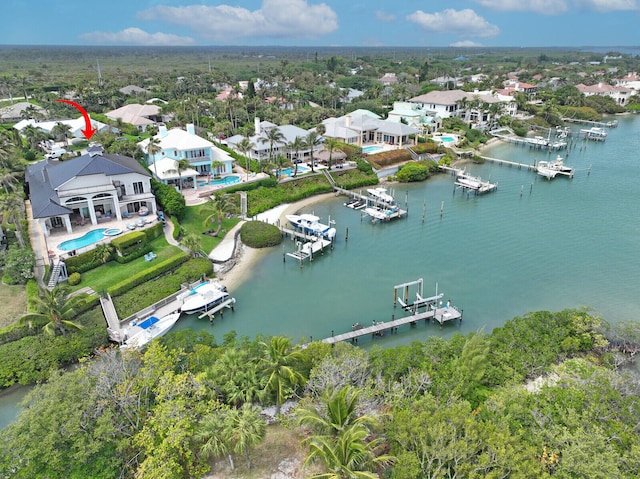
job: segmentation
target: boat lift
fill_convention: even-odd
[[[419,278],[418,280],[408,282],[394,286],[394,306],[395,308],[398,302],[404,310],[412,312],[412,314],[416,314],[420,308],[436,309],[438,305],[438,301],[444,297],[444,293],[438,294],[436,285],[436,295],[429,297],[423,297],[423,278]],[[416,300],[409,304],[409,291],[411,287],[417,285]],[[404,294],[399,297],[398,290],[404,290]]]

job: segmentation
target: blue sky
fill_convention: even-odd
[[[0,0],[0,17],[4,26],[0,30],[0,44],[34,45],[245,45],[338,46],[405,46],[428,47],[451,46],[502,46],[506,47],[567,46],[632,46],[640,44],[640,0],[336,0],[27,0]]]

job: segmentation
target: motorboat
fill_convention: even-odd
[[[364,212],[368,215],[372,217],[375,222],[375,220],[384,221],[388,221],[394,213],[398,213],[399,209],[397,206],[392,206],[387,209],[377,206],[371,206],[364,209]]]
[[[480,190],[484,184],[480,178],[472,176],[467,174],[462,173],[457,176],[455,183],[458,186],[474,190]]]
[[[554,170],[558,172],[563,174],[572,175],[574,171],[573,167],[566,166],[563,161],[564,160],[559,154],[554,161],[549,163],[549,167]]]
[[[374,201],[390,205],[395,203],[395,199],[392,195],[388,193],[386,188],[380,187],[376,187],[378,188],[373,188],[367,189],[368,194]]]
[[[159,318],[155,316],[151,316],[140,322],[132,321],[125,334],[125,340],[120,347],[124,350],[142,349],[150,342],[154,339],[165,335],[175,324],[178,320],[181,313],[178,311]]]
[[[537,163],[536,168],[536,173],[549,179],[555,178],[558,173],[558,170],[552,168],[550,162],[542,160]]]
[[[186,314],[190,314],[212,308],[222,303],[230,297],[224,285],[216,282],[206,282],[201,284],[189,291],[182,297],[183,303],[180,311]]]
[[[305,233],[316,236],[321,236],[332,241],[336,234],[336,229],[328,225],[323,224],[319,222],[320,217],[310,214],[301,214],[299,215],[286,215],[285,217],[293,227],[304,232]]]
[[[541,175],[549,179],[555,178],[559,174],[573,177],[574,169],[568,166],[564,165],[562,156],[558,155],[554,161],[539,161],[536,167],[536,172]]]

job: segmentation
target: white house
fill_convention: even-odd
[[[105,113],[106,117],[112,120],[120,120],[125,123],[133,125],[137,127],[139,131],[143,132],[149,126],[162,121],[162,118],[160,114],[160,107],[156,105],[150,104],[140,105],[142,104],[127,104],[122,107],[112,111]]]
[[[67,233],[72,233],[74,224],[78,225],[90,221],[94,226],[106,219],[115,217],[120,221],[125,213],[137,213],[144,206],[151,212],[156,212],[156,200],[151,190],[150,175],[135,159],[121,155],[104,153],[101,147],[93,147],[89,153],[63,162],[58,161],[44,160],[28,166],[25,175],[25,180],[34,220],[39,222],[46,237],[53,228],[66,228]]]
[[[437,115],[442,118],[459,117],[471,122],[487,122],[491,120],[491,116],[489,110],[493,104],[500,104],[500,110],[497,115],[506,113],[510,114],[513,110],[510,105],[514,100],[510,97],[501,97],[480,92],[468,92],[460,90],[448,90],[446,91],[434,91],[410,99],[409,102],[416,104],[425,109],[436,112]]]
[[[423,132],[430,133],[436,132],[441,127],[441,119],[436,113],[422,108],[417,104],[409,102],[394,102],[393,106],[393,110],[388,113],[387,118],[389,121],[402,122]]]
[[[622,86],[615,86],[609,85],[603,82],[599,82],[598,84],[588,86],[583,84],[576,85],[576,88],[585,96],[606,96],[612,98],[617,104],[622,106],[626,105],[628,100],[633,95],[634,90],[630,88]]]
[[[386,143],[401,146],[414,143],[410,136],[420,132],[417,128],[396,121],[384,120],[378,115],[367,110],[357,110],[338,118],[329,118],[322,121],[325,127],[324,137],[331,137],[345,143],[361,146],[370,143]]]
[[[215,146],[212,142],[196,135],[194,124],[187,124],[186,131],[179,128],[167,129],[165,125],[160,125],[158,134],[154,136],[158,141],[159,151],[154,154],[149,154],[148,150],[151,139],[146,139],[138,143],[143,152],[145,152],[147,163],[154,172],[153,163],[164,158],[169,158],[174,160],[187,159],[193,169],[203,176],[213,172],[211,166],[214,161],[219,163],[215,170],[216,174],[227,174],[232,172],[233,164],[233,158],[225,151]]]
[[[86,128],[86,123],[84,117],[81,116],[76,119],[69,119],[49,121],[38,121],[31,119],[21,121],[15,124],[13,128],[17,130],[22,134],[24,129],[28,126],[32,126],[50,135],[54,127],[59,123],[66,125],[70,128],[69,133],[69,138],[80,138],[85,139],[85,136],[83,132]],[[91,126],[96,129],[97,134],[107,131],[115,129],[101,122],[91,119],[90,120]]]

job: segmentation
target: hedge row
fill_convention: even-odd
[[[138,273],[129,278],[118,283],[107,289],[108,293],[112,296],[117,296],[124,293],[133,287],[160,275],[184,262],[188,259],[188,255],[182,251],[181,253],[168,259],[158,263],[152,267]]]
[[[111,243],[118,251],[120,255],[125,256],[140,248],[147,243],[147,237],[145,233],[141,231],[135,231],[113,239]]]
[[[64,259],[64,263],[66,264],[68,275],[76,272],[83,273],[93,269],[101,265],[103,263],[100,260],[95,258],[95,254],[94,249],[86,252],[75,255],[68,258]]]
[[[213,272],[213,266],[211,262],[208,258],[196,258],[185,262],[173,271],[153,280],[147,281],[137,286],[130,289],[121,295],[113,298],[114,304],[120,318],[125,318],[135,313],[141,309],[141,305],[140,298],[144,298],[144,306],[157,302],[179,290],[182,284],[186,283],[190,283],[204,276],[210,277]]]

